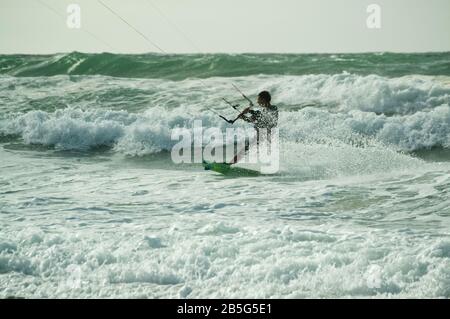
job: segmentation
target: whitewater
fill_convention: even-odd
[[[49,55],[0,55],[0,297],[53,298],[450,298],[450,53],[404,54],[283,54],[139,55],[72,53]],[[245,122],[229,125],[210,109],[232,119],[238,113],[220,99],[224,96],[243,107],[247,106],[230,84],[234,83],[254,100],[259,91],[269,90],[279,110],[280,172],[271,176],[229,178],[203,169],[200,164],[173,164],[170,153],[177,141],[170,138],[173,128],[192,129],[195,120],[201,120],[204,127],[249,127]]]

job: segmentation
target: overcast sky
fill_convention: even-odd
[[[385,51],[405,52],[450,51],[450,0],[125,0],[101,0],[154,43],[166,52],[293,52],[352,52]],[[155,47],[100,4],[98,0],[0,0],[0,53],[49,53],[75,51],[92,52],[126,52],[130,53],[158,51]],[[366,11],[368,4],[377,3],[381,9],[381,29],[369,29],[365,23],[369,15]],[[72,29],[67,26],[67,6],[73,2],[81,7],[81,29]]]

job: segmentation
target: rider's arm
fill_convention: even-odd
[[[237,119],[241,119],[247,122],[251,122],[250,123],[254,121],[254,120],[253,116],[249,117],[245,115],[250,111],[251,106],[250,106],[245,109],[238,115]]]

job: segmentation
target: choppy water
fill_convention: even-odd
[[[268,297],[291,298],[314,297],[450,297],[450,53],[418,54],[255,55],[126,55],[73,53],[48,56],[0,56],[0,296],[36,297]],[[235,83],[253,98],[261,89],[269,90],[280,110],[281,170],[277,175],[254,178],[228,178],[204,171],[199,164],[173,165],[169,152],[176,142],[170,139],[171,127],[192,127],[193,121],[200,118],[205,126],[229,126],[207,108],[212,108],[231,118],[237,113],[219,99],[223,96],[242,103],[230,83]]]

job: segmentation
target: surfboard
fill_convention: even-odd
[[[203,166],[205,170],[209,170],[222,174],[226,176],[242,176],[251,177],[260,176],[261,174],[259,171],[248,169],[241,167],[235,166],[228,163],[220,163],[203,161]]]

